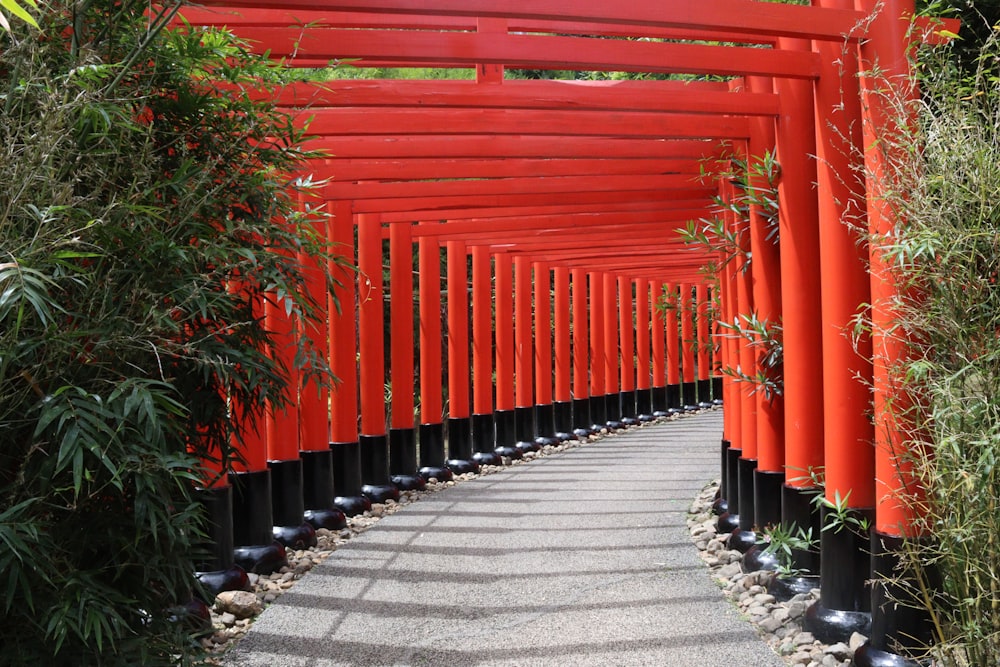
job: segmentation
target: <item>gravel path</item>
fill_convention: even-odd
[[[706,572],[686,523],[688,507],[708,481],[717,476],[721,412],[711,411],[633,430],[461,483],[399,509],[339,548],[270,605],[222,661],[231,667],[318,667],[378,665],[657,665],[675,667],[779,666],[783,663],[741,618]]]

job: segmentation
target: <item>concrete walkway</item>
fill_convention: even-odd
[[[244,639],[227,655],[225,665],[254,667],[571,665],[688,667],[777,666],[784,664],[737,614],[710,578],[691,541],[685,521],[686,511],[698,491],[717,474],[722,412],[716,411],[634,430],[457,485],[407,506],[340,548],[265,611]]]

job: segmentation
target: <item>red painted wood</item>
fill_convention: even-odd
[[[558,266],[553,269],[554,293],[554,347],[555,375],[554,400],[558,402],[566,402],[572,400],[571,381],[572,367],[571,334],[570,272],[565,266]]]
[[[544,109],[710,113],[753,115],[777,115],[777,98],[771,93],[731,93],[723,83],[698,81],[576,81],[554,80],[506,80],[501,87],[483,86],[471,81],[367,80],[333,80],[321,84],[293,83],[265,96],[286,107],[405,107],[428,108],[457,107],[488,109]]]
[[[414,330],[413,250],[412,227],[408,225],[392,225],[390,229],[390,340],[390,372],[392,391],[391,429],[412,429],[415,424]]]
[[[697,319],[697,339],[698,343],[697,362],[697,374],[698,380],[708,380],[710,376],[710,363],[709,359],[710,341],[710,333],[708,289],[704,283],[698,283],[696,287]]]
[[[665,295],[665,302],[667,306],[665,314],[665,330],[667,373],[666,381],[668,385],[676,385],[680,384],[681,349],[680,344],[680,333],[678,329],[679,311],[683,306],[678,291],[677,283],[666,284]]]
[[[598,272],[589,272],[588,277],[590,298],[589,309],[590,376],[590,397],[598,397],[606,394],[606,355],[604,322],[605,312],[604,289],[603,275]]]
[[[666,293],[665,287],[662,283],[651,281],[651,300],[652,304],[651,329],[652,384],[654,388],[664,387],[667,383],[666,366],[666,326],[665,311],[662,305],[662,299]]]
[[[331,395],[331,441],[342,443],[356,442],[358,438],[358,380],[356,326],[356,275],[350,267],[355,266],[354,224],[351,212],[350,202],[336,201],[330,203],[330,252],[342,258],[344,265],[331,264],[330,271],[335,283],[334,287],[335,305],[331,297],[329,355],[331,370],[339,380]]]
[[[299,448],[299,416],[298,401],[292,398],[283,409],[276,409],[272,402],[268,401],[264,420],[268,461],[285,461],[297,459]],[[299,386],[299,374],[294,363],[296,333],[293,328],[293,323],[284,310],[284,304],[276,300],[275,295],[269,295],[265,304],[265,323],[272,336],[271,357],[287,371],[291,393]]]
[[[381,222],[377,215],[365,214],[358,217],[358,326],[361,416],[361,435],[377,436],[386,434],[385,375],[383,313],[384,296],[383,291]]]
[[[650,284],[648,279],[641,278],[635,280],[635,309],[636,365],[636,390],[647,390],[651,388],[650,339]]]
[[[535,322],[534,348],[535,404],[546,405],[553,403],[553,378],[552,321],[551,294],[552,286],[549,266],[543,262],[533,263]]]
[[[514,327],[514,310],[513,297],[514,291],[512,259],[510,255],[501,252],[494,255],[495,287],[496,366],[496,409],[506,411],[515,409],[515,350]]]
[[[268,52],[272,58],[328,62],[334,60],[357,59],[362,66],[377,64],[366,60],[414,66],[474,66],[480,64],[501,64],[508,68],[675,73],[710,75],[759,75],[808,79],[818,77],[820,64],[817,55],[771,49],[665,42],[618,40],[542,35],[383,30],[358,30],[333,28],[249,27],[240,28],[239,34],[258,53]]]
[[[531,264],[529,259],[523,256],[515,256],[513,260],[514,272],[514,309],[516,377],[516,408],[529,407],[533,405],[533,348],[532,287]]]
[[[589,397],[590,393],[589,380],[589,334],[588,307],[587,274],[583,268],[575,268],[571,270],[573,347],[572,351],[573,359],[573,381],[572,386],[574,399],[581,399]]]
[[[418,246],[420,304],[419,305],[420,327],[420,390],[421,394],[420,419],[422,424],[442,424],[443,415],[442,332],[440,253],[440,245],[433,239],[420,239]]]
[[[704,214],[705,199],[647,201],[624,198],[618,201],[599,203],[572,203],[493,207],[448,208],[446,212],[414,210],[383,213],[383,222],[393,223],[400,222],[410,223],[414,220],[434,220],[423,224],[416,230],[423,233],[445,224],[504,225],[534,227],[558,226],[558,221],[570,215],[576,216],[574,223],[604,216],[624,215],[623,220],[647,219],[655,212],[667,219],[683,219]],[[628,215],[640,216],[645,213],[646,218],[632,218]],[[439,219],[445,215],[447,220]]]
[[[623,276],[617,276],[619,317],[618,327],[621,359],[619,378],[621,392],[630,392],[635,390],[635,349],[634,334],[635,324],[633,318],[633,303],[632,284],[631,280]]]
[[[329,392],[327,388],[317,387],[315,383],[308,383],[301,388],[299,396],[299,445],[302,450],[311,451],[322,451],[329,448],[330,436],[329,414],[330,410]],[[326,267],[318,265],[316,259],[300,252],[299,258],[308,295],[322,308],[327,306],[327,287],[325,276]],[[320,317],[303,332],[309,339],[315,351],[328,360],[329,323],[328,315]],[[313,220],[314,227],[320,239],[328,238],[327,220],[321,216]],[[304,211],[307,204],[312,207],[313,203],[300,196],[299,207],[300,211]]]
[[[470,416],[470,398],[469,391],[470,375],[468,330],[469,318],[467,253],[465,244],[459,241],[448,241],[446,245],[447,249],[448,335],[448,366],[449,418],[465,418]]]
[[[696,378],[694,364],[696,340],[694,336],[693,323],[693,312],[694,306],[691,282],[680,283],[680,301],[681,347],[681,367],[683,383],[695,382]]]
[[[784,345],[785,464],[790,473],[787,483],[792,486],[809,487],[814,485],[807,474],[823,465],[822,352],[819,257],[818,214],[813,185],[816,181],[815,160],[810,157],[815,154],[812,86],[802,81],[776,80],[775,84],[783,109],[776,127],[776,143],[782,176],[778,183],[780,201],[780,251]],[[806,49],[807,42],[794,45]]]
[[[491,255],[488,247],[480,245],[471,248],[472,264],[472,300],[473,334],[473,414],[489,414],[493,412],[493,328],[492,324],[493,314]]]
[[[492,234],[499,240],[504,240],[507,234],[529,236],[531,232],[556,234],[563,229],[581,230],[580,233],[587,233],[592,230],[600,234],[598,227],[605,229],[640,223],[659,229],[665,241],[680,240],[673,232],[693,217],[704,213],[703,209],[685,208],[675,210],[668,208],[631,212],[610,211],[601,213],[566,214],[559,216],[544,216],[526,215],[522,217],[482,218],[465,221],[455,221],[450,210],[440,213],[450,218],[437,223],[426,223],[418,225],[413,232],[416,237],[435,236],[460,236],[468,234],[471,239],[477,234],[484,235]]]
[[[628,3],[609,3],[598,0],[506,0],[503,4],[490,0],[349,0],[333,2],[326,0],[283,0],[280,6],[289,9],[395,13],[393,14],[512,18],[528,18],[536,20],[567,20],[639,26],[675,27],[732,31],[741,33],[812,37],[825,37],[839,41],[844,34],[850,33],[867,14],[854,11],[823,10],[774,4],[749,5],[739,0],[704,0],[695,4],[684,0],[634,0]],[[274,8],[275,0],[206,0],[203,5]]]
[[[620,349],[618,319],[619,310],[616,277],[611,273],[603,273],[603,310],[602,320],[604,328],[605,394],[618,393],[619,389]]]

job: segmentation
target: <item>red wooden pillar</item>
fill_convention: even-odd
[[[232,420],[240,425],[242,438],[232,443],[239,456],[231,461],[229,479],[232,489],[232,508],[234,555],[235,563],[248,572],[269,573],[286,565],[285,547],[274,539],[270,472],[267,466],[267,447],[264,415],[238,402],[232,402]],[[264,316],[264,305],[255,299],[253,310],[255,316]],[[238,284],[231,289],[239,290]]]
[[[554,346],[555,364],[554,417],[555,437],[563,441],[571,439],[573,429],[571,379],[572,370],[571,333],[570,270],[565,267],[555,267],[553,271],[554,287]]]
[[[653,420],[652,384],[650,352],[651,351],[650,312],[650,280],[640,278],[635,280],[636,302],[635,300],[636,311],[635,316],[636,326],[636,410],[639,421],[646,422]]]
[[[530,260],[523,255],[516,255],[513,260],[514,268],[514,309],[516,381],[515,427],[516,445],[522,452],[537,451],[538,446],[535,442],[534,387],[534,357],[532,303],[533,292]]]
[[[784,461],[784,395],[778,391],[757,391],[756,396],[756,426],[757,468],[754,474],[755,493],[754,498],[755,524],[761,529],[778,523],[781,519],[781,496],[785,478]],[[765,214],[774,215],[755,204],[751,204],[749,213],[751,217],[749,232],[753,271],[752,297],[757,318],[766,328],[773,329],[781,324],[781,272],[778,237],[770,237],[772,224],[778,224],[775,220],[764,218]],[[774,124],[771,118],[760,118],[752,122],[748,148],[749,180],[751,187],[763,192],[772,186],[765,177],[758,174],[753,165],[760,164],[766,154],[774,154]],[[748,77],[747,81],[751,92],[771,93],[773,88],[770,78]],[[757,352],[757,369],[764,369],[766,362],[761,359],[769,352],[760,348]],[[775,380],[781,381],[780,368],[771,372]]]
[[[608,423],[611,428],[622,428],[622,409],[619,385],[620,352],[619,341],[619,314],[617,294],[617,282],[614,275],[606,273],[603,277],[603,295],[605,312],[602,319],[604,326],[605,391],[608,416]]]
[[[375,214],[363,214],[358,217],[358,271],[360,381],[361,419],[360,447],[362,480],[362,491],[373,503],[399,499],[399,490],[391,482],[390,475],[385,393],[384,299],[382,225],[380,217]]]
[[[740,426],[740,455],[736,463],[736,475],[738,482],[738,503],[739,529],[733,532],[728,542],[730,548],[745,552],[756,544],[757,536],[754,530],[754,472],[757,466],[756,404],[756,387],[744,380],[734,384],[734,393],[739,396]],[[751,245],[748,220],[732,211],[729,222],[740,248],[740,253],[732,264],[735,287],[736,321],[740,327],[745,327],[755,311],[752,296],[753,265],[750,261]],[[734,359],[741,373],[752,378],[757,374],[755,353],[746,337],[738,336],[733,339],[737,349],[738,359]],[[734,185],[726,182],[724,197],[732,202],[737,195]]]
[[[346,524],[345,514],[334,505],[335,491],[333,472],[333,457],[330,447],[330,393],[328,389],[311,383],[301,387],[299,395],[299,455],[302,465],[304,518],[315,528],[333,530],[343,528]],[[315,259],[302,252],[299,257],[308,294],[315,303],[326,307],[328,297],[326,275],[328,266],[317,264]],[[305,332],[316,351],[327,351],[329,342],[329,308],[326,316],[307,328]],[[320,238],[329,238],[328,222],[325,217],[321,217],[313,223]],[[300,201],[300,209],[305,210],[304,202]]]
[[[421,237],[418,243],[419,301],[419,324],[420,340],[419,351],[420,373],[420,421],[419,434],[420,474],[426,480],[446,481],[452,479],[452,473],[446,466],[444,433],[442,351],[443,346],[441,288],[441,265],[440,248],[437,240]]]
[[[680,283],[681,353],[681,370],[682,374],[681,385],[682,404],[687,408],[692,408],[697,406],[696,385],[696,374],[694,364],[697,341],[695,337],[694,326],[694,313],[695,305],[693,300],[692,287],[691,283]]]
[[[447,251],[448,337],[448,378],[449,400],[448,437],[448,467],[456,474],[478,471],[479,466],[472,458],[469,350],[469,299],[468,294],[469,282],[466,247],[464,241],[450,240],[446,242]]]
[[[668,283],[665,289],[665,302],[667,306],[665,321],[667,404],[667,411],[676,413],[682,406],[680,367],[681,369],[681,350],[679,325],[679,314],[683,304],[678,291],[677,283]]]
[[[667,374],[666,337],[667,319],[671,314],[673,305],[667,301],[667,292],[666,285],[661,283],[655,283],[652,287],[652,302],[653,306],[651,328],[652,386],[653,415],[657,417],[667,417],[669,407]]]
[[[618,327],[620,343],[621,362],[620,367],[620,386],[621,422],[626,425],[637,425],[638,421],[636,409],[635,354],[635,326],[633,318],[633,305],[632,280],[623,276],[618,276]]]
[[[606,374],[606,354],[604,321],[605,311],[603,274],[590,271],[589,276],[590,302],[589,318],[590,340],[590,386],[592,427],[599,430],[608,428],[607,395],[605,378]]]
[[[496,385],[496,414],[497,452],[504,456],[519,458],[523,455],[514,445],[517,441],[515,418],[515,342],[514,335],[513,270],[511,256],[505,252],[494,255],[495,287]]]
[[[897,277],[891,261],[878,244],[871,245],[870,256],[875,464],[875,522],[871,537],[871,576],[875,581],[871,596],[872,618],[870,640],[856,652],[855,662],[862,667],[915,664],[911,659],[893,652],[930,643],[930,625],[921,604],[896,604],[899,599],[909,601],[917,582],[908,581],[909,589],[891,581],[900,575],[894,568],[906,541],[923,539],[919,517],[913,513],[922,492],[907,459],[914,454],[906,444],[917,438],[905,416],[912,400],[898,380],[901,365],[906,361],[906,343],[894,329],[898,318],[892,303],[900,296]],[[858,0],[855,6],[869,14],[880,9],[858,51],[860,60],[865,172],[869,175],[866,194],[869,229],[872,238],[891,238],[893,228],[901,223],[884,197],[887,172],[894,156],[884,148],[897,142],[884,140],[898,131],[898,107],[892,106],[895,101],[915,95],[907,56],[909,20],[914,12],[914,0],[890,0],[880,3]]]
[[[710,379],[711,375],[710,354],[710,333],[708,289],[707,284],[699,283],[695,286],[696,294],[696,311],[697,319],[696,323],[697,343],[697,393],[699,404],[709,405],[711,401],[711,390]]]
[[[551,299],[552,282],[550,269],[547,263],[535,261],[533,266],[534,278],[534,321],[535,333],[534,358],[536,443],[542,446],[559,444],[559,440],[556,436],[553,396],[552,304]]]
[[[415,416],[413,251],[412,225],[408,223],[396,223],[389,226],[390,298],[390,373],[392,392],[389,438],[389,456],[391,480],[396,487],[403,490],[417,490],[425,488],[425,480],[418,474]]]
[[[573,352],[573,420],[574,434],[580,439],[590,434],[592,426],[595,422],[591,414],[589,374],[589,334],[587,273],[583,269],[575,268],[571,271],[572,304]]]
[[[870,338],[853,336],[853,319],[870,300],[867,243],[856,233],[864,206],[864,183],[854,159],[861,145],[861,108],[856,73],[858,68],[856,53],[843,45],[816,41],[812,48],[820,54],[824,72],[814,85],[819,217],[822,319],[825,496],[831,503],[843,498],[854,516],[868,520],[874,517],[875,492],[874,434],[869,415],[872,379]],[[809,622],[818,635],[836,641],[850,636],[856,627],[868,627],[871,598],[867,583],[870,574],[869,537],[851,530],[826,530],[821,533],[820,560],[821,597],[810,611]],[[854,8],[851,0],[824,0],[823,6],[846,9]]]
[[[781,176],[778,183],[780,251],[783,323],[786,482],[783,491],[783,521],[791,527],[812,528],[814,536],[820,533],[819,518],[811,499],[818,489],[810,476],[823,465],[822,334],[821,330],[818,211],[813,185],[816,181],[814,115],[812,83],[802,80],[776,79],[775,85],[780,111],[776,127],[777,158],[781,166]],[[805,552],[800,552],[796,568],[813,573],[818,572],[818,563]],[[809,50],[808,41],[780,38],[780,47],[789,50]]]
[[[496,439],[493,404],[494,383],[492,378],[493,368],[493,300],[491,258],[489,246],[481,245],[471,248],[472,263],[473,399],[472,432],[473,459],[481,465],[502,465],[502,459],[495,451]]]
[[[283,303],[272,294],[265,303],[265,323],[272,336],[271,356],[289,374],[288,404],[281,409],[268,402],[265,414],[265,426],[268,466],[271,476],[271,497],[274,538],[286,546],[295,549],[309,548],[317,543],[314,527],[305,521],[304,512],[302,463],[299,457],[299,421],[298,398],[300,375],[295,366],[296,331],[295,324],[285,311]]]
[[[722,476],[721,498],[714,508],[722,513],[717,526],[721,533],[730,532],[738,528],[741,510],[740,501],[739,462],[742,456],[744,399],[741,383],[731,374],[740,364],[740,344],[736,333],[728,330],[722,338],[724,368],[729,370],[723,381],[725,418],[722,448]],[[729,261],[722,266],[719,277],[723,314],[722,319],[728,324],[736,323],[740,309],[737,286],[737,270],[735,261]]]

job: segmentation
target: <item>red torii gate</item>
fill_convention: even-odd
[[[862,111],[854,78],[861,68],[843,38],[867,37],[860,55],[904,73],[902,17],[912,13],[912,2],[890,1],[869,26],[870,0],[818,0],[809,8],[737,0],[607,2],[543,0],[359,0],[229,1],[183,12],[192,25],[223,25],[292,66],[322,66],[331,60],[356,59],[359,66],[475,66],[478,81],[337,81],[319,86],[293,84],[273,93],[278,102],[311,118],[309,148],[325,150],[330,157],[302,169],[321,178],[332,215],[328,237],[351,262],[356,258],[362,276],[360,376],[355,365],[354,282],[342,274],[341,309],[330,316],[331,366],[344,383],[333,396],[330,428],[336,501],[313,498],[314,511],[361,511],[368,498],[383,499],[419,482],[413,438],[412,244],[419,244],[421,409],[420,458],[426,476],[440,477],[496,460],[493,449],[511,456],[546,439],[681,406],[712,363],[704,355],[708,298],[697,270],[709,257],[677,243],[676,225],[704,214],[716,196],[731,197],[727,182],[705,186],[691,177],[706,160],[724,158],[721,141],[750,160],[775,149],[780,163],[780,252],[762,235],[758,209],[728,221],[753,256],[752,267],[725,266],[718,278],[724,320],[754,313],[762,320],[783,322],[785,354],[784,400],[767,400],[725,380],[724,498],[735,545],[753,543],[756,529],[779,522],[805,527],[819,520],[809,499],[816,483],[803,474],[823,468],[827,498],[847,497],[853,513],[876,518],[871,565],[863,541],[849,531],[823,533],[820,568],[821,600],[811,611],[812,630],[823,639],[841,639],[875,619],[871,644],[855,658],[858,664],[907,664],[887,649],[920,625],[901,608],[883,606],[884,590],[876,585],[874,609],[865,582],[871,570],[885,572],[894,544],[910,533],[909,517],[894,498],[905,486],[893,465],[894,430],[883,407],[891,348],[874,357],[876,430],[866,419],[872,360],[845,345],[842,334],[861,303],[873,302],[876,346],[889,325],[878,297],[890,289],[873,254],[873,274],[866,272],[867,252],[841,223],[848,202],[867,210],[873,227],[887,225],[872,185],[835,178],[852,170],[848,158],[864,145],[852,131],[864,119],[876,130],[880,118],[874,97]],[[505,81],[502,67],[684,73],[742,77],[740,83]],[[382,337],[382,242],[390,248],[392,423],[386,434]],[[449,458],[442,429],[440,248],[448,250]],[[758,357],[744,342],[724,338],[721,362],[753,376]],[[752,43],[753,47],[597,38],[636,37]],[[313,461],[327,445],[285,433]],[[286,446],[267,465],[292,470],[300,457]],[[472,256],[472,369],[469,350],[468,257]],[[661,294],[688,306],[662,313],[651,306]],[[302,405],[301,413],[321,422],[323,396]],[[321,486],[323,463],[310,463],[308,477]],[[496,403],[490,378],[495,353]],[[800,560],[814,574],[818,564]]]

